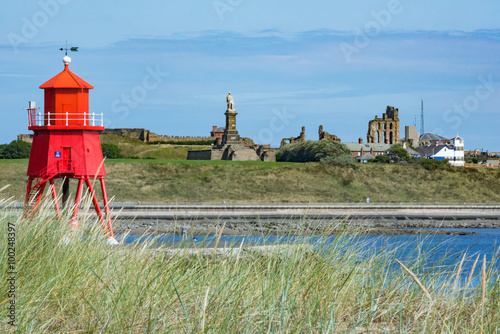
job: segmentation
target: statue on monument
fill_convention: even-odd
[[[230,110],[235,110],[234,107],[234,101],[233,97],[230,92],[229,92],[226,99],[227,105],[227,109]]]

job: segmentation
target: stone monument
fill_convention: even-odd
[[[230,92],[229,92],[226,98],[227,105],[227,109],[225,113],[226,117],[226,125],[224,133],[222,139],[222,145],[240,144],[240,137],[236,128],[236,117],[237,113],[235,109],[234,99]]]
[[[270,148],[270,145],[255,145],[252,139],[240,137],[236,128],[236,113],[234,100],[232,95],[229,92],[226,98],[227,108],[225,113],[226,117],[226,126],[222,138],[216,138],[212,146],[212,150],[192,150],[188,152],[187,160],[212,160],[257,161],[276,161],[275,156],[278,148]],[[300,136],[305,138],[304,127]]]

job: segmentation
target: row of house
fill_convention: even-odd
[[[465,166],[464,155],[464,140],[457,135],[456,137],[449,139],[443,137],[432,133],[426,133],[419,137],[423,145],[416,148],[416,150],[403,144],[409,155],[418,158],[423,158],[441,160],[446,160],[453,166]],[[362,138],[361,137],[357,143],[343,143],[348,147],[351,152],[352,156],[361,162],[366,162],[369,160],[373,159],[378,155],[385,155],[392,145],[381,143],[363,143]]]
[[[364,163],[375,158],[378,155],[384,155],[389,149],[392,145],[385,143],[363,143],[363,139],[360,137],[357,143],[342,143],[350,150],[352,157],[356,159],[360,162]]]

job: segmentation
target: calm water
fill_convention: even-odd
[[[357,237],[355,241],[361,247],[375,251],[396,251],[398,258],[409,260],[419,254],[425,254],[430,264],[441,261],[446,264],[453,263],[460,261],[462,255],[467,251],[467,257],[482,255],[486,255],[488,261],[498,252],[500,240],[500,229],[445,229],[452,230],[478,233],[474,235],[401,235],[364,236]],[[308,242],[318,247],[319,237],[242,236],[222,236],[217,247],[237,247],[243,242],[245,246],[280,243],[301,242]],[[163,235],[156,240],[166,246],[175,247],[214,247],[217,236],[198,237],[198,241],[193,241],[190,236],[187,241],[181,241],[180,235]],[[125,243],[140,242],[146,238],[136,235],[128,235],[125,239]],[[327,246],[334,237],[326,241]],[[122,238],[117,236],[118,241]]]
[[[439,273],[455,273],[458,264],[466,252],[466,257],[460,279],[460,285],[464,286],[473,267],[474,262],[479,254],[479,261],[476,266],[472,277],[471,286],[479,285],[481,277],[480,272],[483,258],[486,254],[487,268],[491,267],[495,270],[494,277],[489,278],[489,282],[497,282],[500,277],[496,277],[500,269],[500,262],[496,260],[500,255],[500,229],[445,229],[470,232],[477,232],[475,235],[404,235],[360,236],[342,236],[346,242],[335,244],[344,249],[340,252],[352,250],[352,244],[358,245],[365,252],[361,252],[366,258],[381,252],[389,255],[389,261],[395,270],[402,270],[394,259],[398,259],[410,266],[418,258],[422,262],[416,275]],[[326,251],[334,238],[310,237],[248,236],[222,236],[217,247],[239,247],[242,242],[245,247],[258,245],[295,242],[300,243],[308,242],[312,244],[320,253]],[[163,235],[156,240],[164,246],[171,247],[215,247],[217,236],[203,237],[196,241],[191,240],[181,241],[180,235]],[[142,242],[147,238],[136,235],[130,235],[125,238],[125,243]],[[118,240],[122,239],[117,235]]]

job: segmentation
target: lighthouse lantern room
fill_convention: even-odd
[[[60,216],[60,209],[54,180],[59,178],[63,179],[63,186],[62,203],[66,202],[69,195],[69,180],[75,178],[78,182],[73,209],[73,219],[71,223],[76,227],[78,223],[78,213],[84,184],[88,189],[96,211],[102,223],[110,243],[116,243],[113,232],[104,178],[106,176],[99,134],[104,129],[103,122],[103,114],[89,113],[89,90],[95,88],[69,70],[71,58],[66,55],[63,59],[64,70],[40,86],[44,91],[44,109],[43,113],[37,111],[34,103],[30,102],[28,113],[29,129],[34,131],[33,141],[30,156],[27,174],[28,178],[25,202],[25,215],[31,215],[35,213],[40,203],[44,191],[47,185],[50,189],[58,215]],[[105,214],[101,210],[92,182],[95,177],[99,181],[101,188]]]

